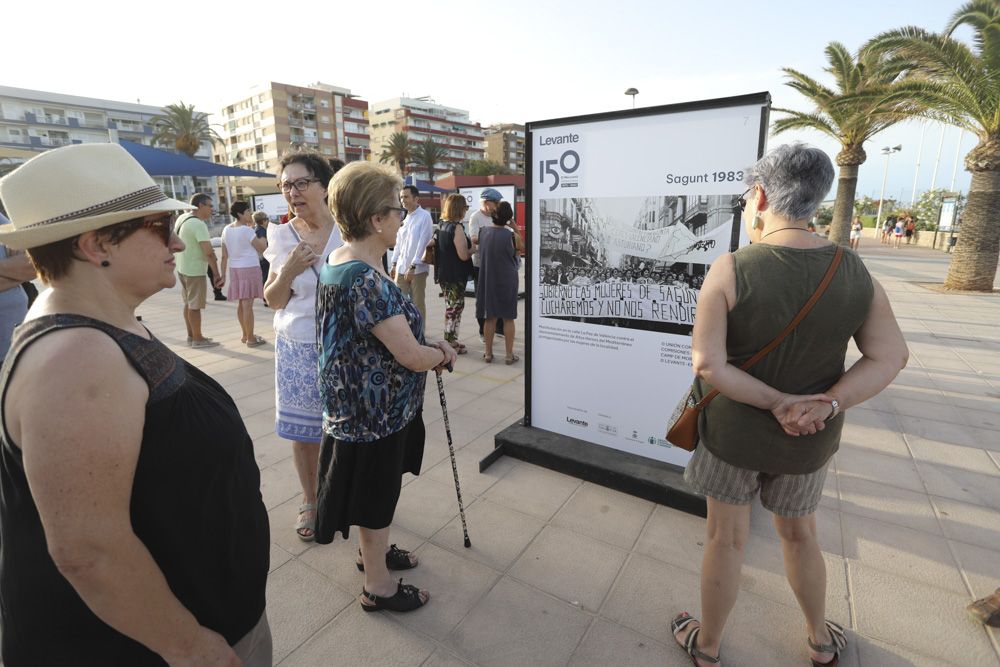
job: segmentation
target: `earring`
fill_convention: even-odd
[[[100,266],[106,268],[110,266],[110,262],[107,260],[103,260],[100,262]]]
[[[756,230],[762,226],[761,218],[759,213],[756,213],[752,221],[751,228],[754,230]]]
[[[376,228],[376,232],[380,234],[382,233],[382,229],[380,228]]]

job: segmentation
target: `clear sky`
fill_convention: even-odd
[[[957,0],[845,0],[818,3],[799,0],[691,2],[687,0],[527,1],[481,2],[477,0],[264,3],[257,0],[149,3],[108,1],[67,3],[42,12],[32,3],[5,3],[1,85],[158,105],[184,100],[211,114],[246,95],[253,84],[271,81],[303,85],[318,81],[344,87],[371,102],[398,96],[431,96],[440,103],[469,110],[474,121],[520,123],[631,107],[625,88],[637,87],[636,106],[650,106],[769,90],[775,106],[806,109],[808,103],[784,85],[780,67],[792,67],[822,79],[826,44],[836,39],[852,50],[878,32],[908,24],[940,31],[960,4]],[[913,123],[891,128],[865,145],[870,159],[861,168],[858,195],[879,196],[885,159],[878,153],[883,146],[904,145],[890,160],[886,195],[909,201],[914,179],[921,125]],[[941,134],[940,126],[930,125],[925,135],[917,191],[929,188]],[[950,185],[959,131],[947,128],[937,176],[937,188]],[[793,139],[809,141],[835,155],[839,146],[817,134],[788,134],[768,139],[771,146]],[[959,162],[956,187],[966,191],[970,177]],[[965,135],[961,157],[976,143],[971,135]]]

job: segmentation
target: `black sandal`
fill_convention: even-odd
[[[362,596],[372,604],[360,602],[364,611],[369,612],[384,610],[403,612],[413,611],[423,606],[427,602],[420,599],[420,591],[416,586],[403,584],[400,578],[396,594],[390,597],[378,596],[370,593],[363,589]]]
[[[701,626],[695,628],[690,631],[683,642],[677,636],[687,625],[697,620],[686,612],[682,612],[671,621],[671,630],[676,642],[681,648],[687,652],[691,660],[692,664],[698,667],[698,660],[713,664],[720,664],[720,656],[711,656],[701,651],[697,647],[697,637],[700,632]]]
[[[386,565],[389,570],[405,570],[414,568],[417,564],[410,561],[409,557],[410,551],[399,549],[394,543],[386,553]],[[356,562],[356,567],[361,572],[365,572],[363,562]],[[358,556],[361,557],[361,552],[359,548]]]
[[[833,667],[839,664],[839,656],[842,650],[846,647],[847,643],[846,635],[844,629],[838,624],[826,619],[825,624],[831,636],[831,644],[817,644],[807,637],[807,641],[810,648],[817,653],[833,653],[834,657],[830,661],[823,663],[811,660],[813,667]]]

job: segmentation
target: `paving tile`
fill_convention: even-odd
[[[423,538],[429,538],[458,514],[458,505],[453,483],[449,486],[421,476],[412,482],[403,487],[394,517],[393,523],[402,527]]]
[[[298,475],[293,463],[289,457],[260,470],[260,489],[265,506],[270,510],[294,498],[301,500],[302,490]]]
[[[500,578],[499,572],[477,562],[428,543],[421,546],[416,552],[420,559],[420,565],[415,570],[403,572],[407,582],[427,591],[432,595],[429,603],[417,613],[401,613],[393,615],[399,623],[421,634],[442,641],[474,607]]]
[[[847,411],[841,440],[842,446],[850,445],[856,447],[876,451],[889,455],[905,456],[909,455],[905,440],[899,430],[899,425],[894,414],[856,408]]]
[[[982,474],[944,465],[935,465],[918,462],[917,466],[930,494],[954,499],[973,504],[981,505],[1000,510],[1000,474]]]
[[[610,665],[626,665],[630,667],[683,667],[691,664],[686,654],[678,647],[665,645],[614,623],[599,618],[595,620],[568,663],[569,667],[606,667]]]
[[[293,559],[270,574],[267,583],[267,612],[272,631],[275,663],[279,662],[346,607],[355,602],[355,598],[303,564]]]
[[[634,554],[630,557],[601,610],[602,617],[662,642],[670,639],[669,622],[680,612],[685,610],[695,616],[700,616],[700,575],[641,555]]]
[[[499,420],[504,418],[508,415],[522,407],[522,403],[503,399],[492,395],[492,390],[484,396],[478,397],[471,401],[466,403],[456,411],[456,413],[465,414],[477,417],[484,420],[489,419]]]
[[[944,538],[924,532],[882,522],[851,514],[844,514],[842,520],[846,557],[853,561],[858,561],[872,568],[917,581],[928,582],[960,594],[966,591],[959,570]]]
[[[484,455],[467,447],[456,452],[456,461],[461,489],[465,502],[469,502],[475,497],[483,493],[517,465],[517,460],[507,457],[502,457],[486,470],[479,473],[479,463]],[[423,472],[421,476],[435,481],[441,484],[454,486],[454,475],[449,456]]]
[[[454,654],[439,647],[434,652],[420,667],[471,667],[472,663],[467,662],[454,655]]]
[[[475,664],[487,667],[562,666],[566,664],[593,618],[570,605],[508,578],[504,577],[461,623],[452,634],[448,643],[455,651]]]
[[[888,455],[848,445],[841,447],[837,453],[837,471],[841,477],[849,476],[920,492],[924,492],[923,482],[909,453],[904,456]]]
[[[259,467],[262,469],[269,467],[292,456],[292,449],[291,442],[282,438],[272,433],[256,438],[253,443],[255,458]]]
[[[483,495],[489,500],[544,520],[550,519],[562,506],[581,483],[579,479],[530,464],[524,464],[515,467]]]
[[[655,507],[654,503],[585,481],[552,519],[552,524],[572,529],[578,533],[590,535],[600,540],[625,549],[632,549],[647,519]]]
[[[850,562],[849,569],[858,631],[869,637],[909,649],[936,659],[972,665],[986,665],[995,663],[996,655],[981,627],[960,613],[942,613],[942,610],[961,610],[968,601],[967,597],[924,583],[901,578],[856,562]]]
[[[472,547],[465,550],[460,518],[456,517],[430,539],[432,543],[477,561],[499,571],[506,571],[542,529],[545,524],[537,519],[480,498],[476,500],[466,508],[467,522]]]
[[[434,652],[436,645],[429,639],[421,636],[396,622],[385,612],[372,613],[361,610],[359,603],[354,602],[281,663],[281,667],[316,667],[330,664],[388,667],[409,667],[422,664]],[[422,609],[410,613],[422,613]]]
[[[590,612],[597,611],[625,561],[628,552],[560,527],[546,526],[509,571],[509,575]]]
[[[868,638],[860,638],[857,644],[860,655],[861,664],[865,667],[949,667],[953,666],[955,662],[937,660],[928,656],[919,654],[904,648]]]
[[[888,523],[900,525],[927,532],[938,534],[941,530],[932,510],[928,497],[924,494],[850,477],[840,477],[840,487],[842,508],[844,512],[861,515]]]
[[[664,506],[656,506],[646,524],[634,548],[636,552],[694,573],[700,572],[703,555],[706,530],[705,519]]]
[[[940,497],[931,497],[931,501],[939,514],[945,535],[952,540],[969,543],[1000,552],[1000,526],[996,510]]]
[[[967,425],[957,426],[953,423],[932,420],[915,417],[906,417],[900,416],[900,430],[904,437],[912,435],[935,441],[967,446],[977,446],[978,443],[973,431]]]
[[[293,558],[293,556],[283,549],[275,544],[270,544],[269,565],[269,573],[280,567]]]
[[[908,438],[915,462],[942,466],[1000,477],[1000,469],[994,463],[987,451],[979,447],[962,446],[928,440],[916,437]]]

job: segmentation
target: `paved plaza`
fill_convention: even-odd
[[[461,334],[470,351],[445,380],[450,420],[473,547],[464,549],[437,388],[429,374],[424,411],[428,434],[422,475],[406,477],[390,540],[420,555],[420,567],[403,574],[405,581],[431,590],[429,605],[411,614],[363,614],[356,599],[363,581],[354,565],[358,534],[324,547],[299,541],[292,528],[301,494],[289,445],[274,435],[273,337],[270,312],[257,302],[257,331],[269,344],[252,350],[241,345],[234,303],[208,302],[204,329],[223,346],[202,351],[186,348],[179,294],[165,290],[139,308],[145,323],[166,344],[221,383],[236,400],[254,443],[272,535],[268,612],[274,635],[275,664],[290,667],[341,665],[679,666],[691,663],[672,642],[668,623],[677,610],[699,614],[699,574],[705,520],[507,457],[480,475],[477,462],[493,448],[494,434],[523,416],[524,365],[483,364],[472,299],[468,300]],[[1000,295],[946,295],[920,284],[943,282],[949,256],[919,247],[894,250],[867,239],[861,253],[888,293],[911,350],[909,365],[883,394],[848,412],[841,450],[833,461],[817,518],[828,571],[828,616],[848,628],[850,645],[840,664],[873,667],[1000,664],[1000,634],[966,618],[965,604],[1000,587]],[[723,645],[723,664],[742,667],[809,664],[803,622],[784,577],[780,549],[767,512],[756,506],[738,600]],[[436,339],[442,335],[444,302],[428,284],[429,333]],[[518,320],[518,352],[523,358],[523,320]]]

